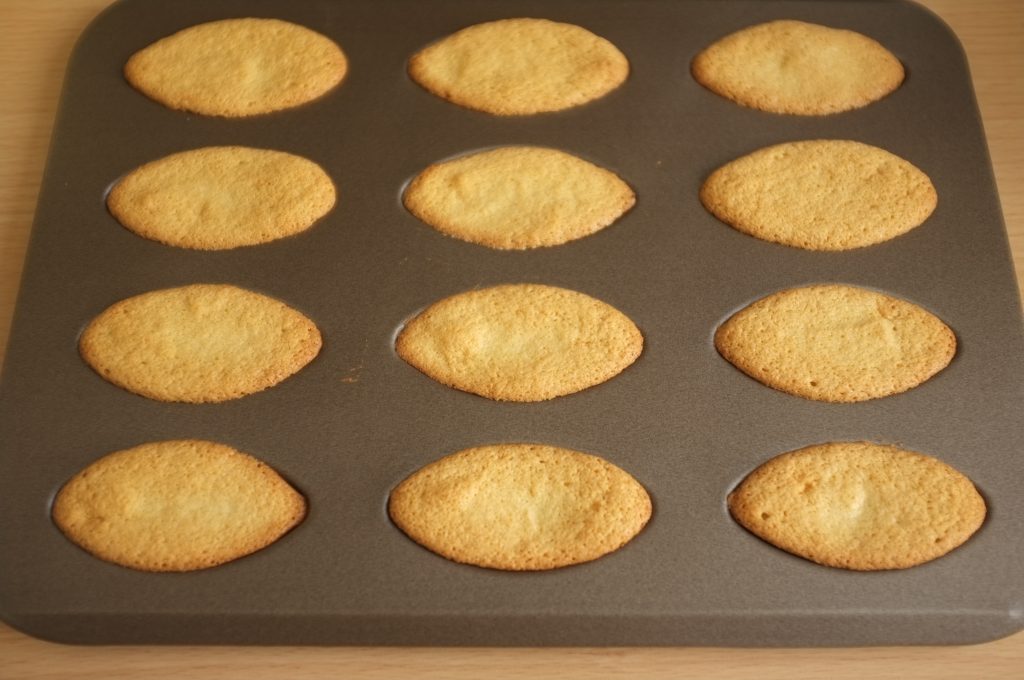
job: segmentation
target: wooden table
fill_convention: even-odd
[[[944,678],[1024,678],[1024,632],[996,642],[976,646],[848,649],[579,648],[573,649],[208,647],[72,647],[37,641],[0,624],[0,680],[56,678],[113,679],[143,676],[150,678],[288,678],[292,680],[325,677],[366,678],[612,678],[787,678],[890,678],[938,680]],[[0,82],[5,86],[0,121],[0,349],[5,346],[64,69],[76,37],[109,0],[0,0]],[[984,120],[1019,280],[1024,280],[1024,133],[1024,4],[1017,0],[922,0],[955,29],[967,51]]]

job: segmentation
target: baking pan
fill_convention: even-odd
[[[909,2],[696,1],[210,0],[172,4],[127,0],[105,11],[83,35],[71,59],[35,221],[0,391],[0,616],[36,637],[80,643],[515,645],[846,645],[966,643],[992,639],[1021,629],[1024,600],[1024,335],[1008,244],[967,65],[957,40],[937,18]],[[392,486],[431,460],[469,446],[504,441],[542,442],[599,454],[630,472],[650,491],[656,508],[648,528],[621,550],[591,563],[540,573],[507,573],[451,563],[408,540],[386,517],[386,498]],[[862,573],[826,568],[777,550],[737,526],[726,513],[725,496],[751,469],[775,455],[810,443],[863,438],[930,453],[970,476],[990,503],[987,523],[965,546],[934,562],[903,571]],[[97,560],[64,538],[48,517],[53,495],[68,478],[107,452],[166,438],[205,438],[229,444],[269,462],[309,498],[311,514],[295,531],[261,552],[216,568],[184,574],[142,573]],[[296,376],[265,392],[223,404],[164,404],[130,394],[98,378],[76,354],[83,325],[113,302],[144,291],[196,282],[230,282],[282,299],[317,321],[326,339],[322,355]],[[401,361],[393,351],[393,335],[418,309],[455,292],[506,282],[537,282],[573,288],[608,302],[634,319],[647,339],[639,362],[606,384],[546,403],[498,403],[442,386]],[[818,282],[843,282],[889,292],[933,311],[955,329],[961,348],[948,370],[906,394],[855,404],[821,404],[774,391],[744,376],[714,352],[712,332],[729,314],[774,290]],[[717,222],[698,202],[699,183],[715,167],[767,144],[811,138],[855,139],[887,149],[923,168],[938,189],[939,207],[923,226],[886,244],[843,253],[806,252],[753,239]],[[139,238],[118,225],[105,209],[105,192],[124,172],[178,150],[226,143],[275,148],[309,157],[325,167],[340,189],[337,209],[306,233],[262,246],[218,252],[180,250]],[[524,252],[495,251],[442,236],[405,212],[399,199],[405,182],[432,161],[505,143],[557,147],[614,170],[637,190],[638,205],[610,229],[565,246]],[[120,69],[130,54],[185,26],[235,15],[276,17],[305,25],[339,42],[351,68],[341,88],[299,109],[237,121],[166,110],[126,85]],[[577,109],[532,117],[498,118],[460,108],[424,92],[405,75],[406,58],[423,46],[469,24],[518,15],[577,23],[613,41],[631,61],[630,79],[611,95]],[[789,17],[860,31],[882,42],[906,64],[909,78],[895,94],[860,110],[824,117],[779,116],[742,108],[701,88],[688,73],[692,57],[713,40],[749,24]]]

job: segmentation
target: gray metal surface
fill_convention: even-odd
[[[215,0],[168,4],[130,0],[103,13],[85,34],[70,61],[0,389],[0,617],[29,634],[78,643],[234,643],[514,645],[831,645],[965,643],[1000,637],[1024,627],[1024,333],[1005,231],[965,59],[953,34],[926,10],[901,2],[536,0],[454,1]],[[503,573],[452,563],[413,544],[387,520],[388,490],[423,464],[466,446],[503,441],[542,441],[599,454],[627,470],[649,489],[656,507],[651,524],[623,550],[588,564],[542,573]],[[818,566],[762,543],[729,520],[726,493],[761,461],[805,444],[867,438],[933,454],[973,478],[991,505],[986,526],[963,547],[932,563],[899,572],[857,573]],[[301,526],[268,549],[221,567],[185,574],[145,574],[98,561],[66,540],[48,518],[51,498],[69,477],[105,453],[153,440],[187,436],[225,442],[266,460],[309,497],[311,513]],[[163,404],[128,393],[100,379],[77,357],[76,338],[87,321],[114,301],[148,290],[196,282],[230,282],[280,298],[315,319],[325,336],[324,352],[300,374],[265,392],[222,405]],[[399,360],[392,348],[394,332],[417,310],[453,292],[505,282],[540,282],[573,288],[607,301],[634,319],[647,338],[638,363],[604,385],[541,404],[498,403],[445,388]],[[714,352],[712,331],[731,312],[768,293],[788,286],[831,281],[867,286],[911,300],[935,312],[956,331],[961,348],[947,371],[907,394],[858,404],[820,404],[774,391],[744,376]],[[808,138],[849,138],[881,146],[922,167],[937,187],[940,205],[924,226],[889,243],[846,253],[805,252],[748,238],[716,221],[698,203],[697,188],[711,169],[766,144]],[[261,246],[225,252],[193,252],[143,240],[120,227],[104,208],[104,193],[124,172],[174,151],[225,143],[297,152],[322,164],[339,186],[339,206],[303,235]],[[445,237],[411,217],[399,203],[403,184],[433,160],[506,143],[558,147],[618,172],[638,193],[637,206],[613,227],[566,246],[527,252],[498,252]],[[244,15],[277,17],[306,25],[338,41],[350,58],[350,72],[340,89],[303,108],[241,121],[169,111],[127,86],[120,69],[131,53],[172,32],[203,21]],[[633,70],[625,86],[603,99],[565,113],[499,119],[457,107],[423,92],[405,76],[405,59],[422,46],[468,24],[510,16],[535,16],[577,23],[609,39],[627,54]],[[894,95],[864,109],[822,118],[779,116],[741,108],[699,87],[689,75],[689,62],[707,43],[744,26],[775,18],[797,18],[860,31],[881,41],[907,65],[908,80]]]

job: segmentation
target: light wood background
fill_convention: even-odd
[[[576,649],[209,647],[79,647],[58,645],[29,638],[0,623],[0,680],[159,678],[193,679],[331,678],[605,678],[798,679],[897,678],[901,680],[1024,678],[1024,632],[999,641],[976,646],[846,649],[580,648]],[[0,0],[0,243],[0,353],[5,345],[64,69],[76,36],[110,0]],[[1024,75],[1024,2],[1020,0],[921,0],[955,29],[967,52],[984,121],[1014,255],[1018,281],[1024,274]]]

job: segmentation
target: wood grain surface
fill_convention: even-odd
[[[595,678],[810,679],[897,678],[905,680],[1024,678],[1024,632],[985,645],[946,647],[822,649],[610,648],[539,649],[223,647],[75,647],[37,641],[0,623],[0,680],[159,678],[193,679],[331,678]],[[0,82],[5,87],[0,103],[0,348],[5,347],[65,65],[77,36],[110,0],[0,0]],[[1019,280],[1024,274],[1024,94],[1024,4],[1020,0],[923,0],[957,32],[967,52],[989,142]]]

